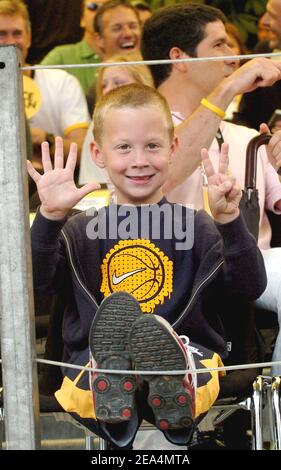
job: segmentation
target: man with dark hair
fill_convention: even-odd
[[[261,58],[248,62],[233,73],[234,63],[232,59],[208,62],[192,63],[175,63],[171,65],[155,65],[151,66],[152,75],[159,90],[167,99],[171,110],[177,111],[182,116],[178,116],[176,133],[179,138],[179,146],[174,159],[170,176],[165,186],[166,193],[185,181],[187,177],[195,171],[201,163],[200,150],[204,147],[209,147],[217,132],[226,109],[236,95],[262,87],[269,86],[281,78],[281,63],[273,62],[267,59]],[[210,6],[195,4],[180,4],[157,10],[146,22],[143,29],[142,44],[142,53],[145,60],[166,59],[184,59],[194,55],[202,57],[233,55],[227,45],[227,38],[224,26],[224,17],[220,11]]]
[[[180,125],[176,128],[181,150],[176,153],[171,165],[171,174],[164,189],[169,201],[193,204],[195,209],[208,208],[204,194],[205,176],[201,164],[199,152],[202,147],[210,147],[211,162],[217,168],[219,151],[223,140],[229,144],[229,158],[228,169],[244,187],[246,149],[249,141],[257,134],[256,130],[222,121],[225,110],[235,95],[271,85],[281,78],[281,63],[262,58],[252,60],[233,72],[235,62],[230,57],[232,52],[227,45],[227,37],[224,25],[224,18],[218,9],[204,5],[190,4],[170,7],[157,11],[144,25],[142,48],[144,59],[179,59],[191,57],[217,57],[223,60],[183,63],[176,63],[166,66],[159,65],[151,66],[151,71],[159,91],[167,98],[175,123]],[[267,154],[264,146],[259,149],[257,176],[257,187],[259,191],[260,219],[258,245],[262,248],[268,276],[268,285],[265,292],[258,301],[259,306],[277,311],[281,323],[280,267],[279,249],[270,250],[271,230],[265,208],[277,213],[281,213],[281,187],[278,176],[273,167],[280,158],[280,133],[274,135],[268,145]],[[273,361],[281,358],[281,333],[275,347]],[[261,125],[261,132],[268,132],[267,125]],[[272,371],[280,373],[280,368],[275,367]],[[280,270],[276,270],[276,259]]]
[[[270,85],[281,78],[281,63],[271,61],[263,58],[250,61],[234,72],[235,60],[230,58],[222,60],[185,63],[176,63],[165,65],[154,65],[150,67],[155,83],[159,90],[167,99],[171,110],[178,113],[176,124],[180,124],[176,130],[179,140],[179,148],[176,159],[172,162],[173,170],[166,185],[166,192],[177,186],[196,170],[201,163],[200,152],[201,148],[210,146],[224,117],[224,111],[236,95],[262,87]],[[144,60],[167,59],[186,59],[190,57],[205,57],[216,56],[220,58],[233,55],[231,50],[227,45],[227,37],[224,25],[225,18],[219,9],[205,5],[193,4],[180,4],[157,10],[147,21],[144,26],[141,47]]]
[[[205,38],[205,28],[207,24],[219,21],[225,23],[226,19],[223,13],[218,9],[201,5],[189,5],[185,7],[180,4],[172,7],[160,10],[153,15],[153,20],[148,22],[145,27],[143,34],[142,45],[141,45],[144,58],[153,58],[153,60],[169,58],[171,49],[176,46],[191,57],[197,57],[197,46]],[[163,64],[151,68],[156,88],[171,74],[173,68],[173,64]],[[152,38],[158,38],[154,41]]]
[[[102,54],[104,60],[113,55],[123,53],[127,51],[138,51],[140,43],[140,22],[137,10],[133,6],[128,0],[109,0],[103,4],[96,14],[94,22],[94,27],[96,34],[97,42]]]

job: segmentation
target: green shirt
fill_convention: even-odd
[[[47,54],[40,64],[44,65],[85,64],[98,63],[101,61],[99,56],[94,52],[86,42],[82,40],[78,43],[59,46],[56,47]],[[65,70],[75,76],[79,81],[83,89],[85,94],[87,93],[89,88],[95,79],[97,72],[97,68],[69,68]]]

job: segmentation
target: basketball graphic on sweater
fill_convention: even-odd
[[[165,297],[170,296],[172,288],[173,264],[161,250],[148,240],[139,240],[122,240],[114,246],[106,256],[102,265],[102,283],[101,290],[105,296],[117,291],[125,291],[133,295],[139,302],[143,312],[152,312],[157,304],[163,303]]]

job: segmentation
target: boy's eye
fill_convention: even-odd
[[[147,145],[147,146],[149,150],[154,150],[158,148],[160,146],[157,144],[152,142]]]
[[[128,144],[122,144],[118,146],[118,149],[122,151],[126,151],[130,149],[128,148],[130,148]]]

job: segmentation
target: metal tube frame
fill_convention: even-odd
[[[262,427],[262,409],[263,387],[263,380],[262,376],[258,376],[253,384],[253,393],[251,403],[251,408],[252,430],[252,450],[262,450],[263,446]]]
[[[280,396],[281,388],[281,377],[272,377],[271,394],[272,420],[273,442],[274,450],[281,450],[281,394]]]
[[[40,448],[39,427],[39,401],[36,358],[31,254],[28,211],[28,190],[26,166],[26,150],[25,127],[23,104],[22,76],[20,70],[20,51],[14,46],[0,46],[0,79],[1,101],[0,126],[0,285],[1,341],[2,365],[4,396],[6,448],[10,450],[22,450]]]

